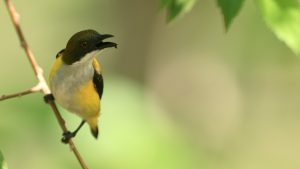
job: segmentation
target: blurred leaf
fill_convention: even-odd
[[[173,0],[160,0],[160,3],[161,7],[165,7]]]
[[[6,162],[5,164],[4,157],[1,151],[0,152],[0,169],[7,169]]]
[[[192,8],[195,2],[195,0],[160,0],[160,4],[162,8],[166,8],[168,14],[167,18],[169,22],[170,21],[174,19],[179,15],[182,13],[187,12]]]
[[[226,30],[228,30],[233,20],[237,15],[243,4],[244,0],[217,0],[218,4],[222,11],[225,24]]]
[[[300,55],[300,10],[299,1],[297,0],[257,0],[257,4],[266,23],[276,35],[280,40],[284,41],[287,45],[289,47],[297,54]]]

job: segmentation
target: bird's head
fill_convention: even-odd
[[[113,47],[117,48],[117,44],[112,42],[104,42],[105,39],[113,37],[113,35],[107,34],[100,34],[97,32],[93,30],[86,30],[78,32],[72,36],[68,42],[64,51],[62,59],[63,59],[64,63],[70,65],[76,62],[84,62],[90,60],[94,57],[95,57],[98,52],[106,48]]]

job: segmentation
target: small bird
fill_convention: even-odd
[[[113,37],[113,35],[107,34],[100,34],[94,30],[84,30],[74,34],[67,43],[66,48],[61,50],[56,56],[56,59],[51,69],[49,76],[50,89],[55,100],[64,108],[80,117],[82,121],[76,130],[72,132],[63,133],[62,141],[67,144],[70,139],[76,135],[79,130],[86,122],[90,127],[92,135],[96,138],[98,137],[98,122],[100,114],[101,105],[100,102],[102,97],[104,84],[100,63],[95,59],[103,49],[113,47],[117,48],[117,44],[112,42],[104,42],[103,40]]]

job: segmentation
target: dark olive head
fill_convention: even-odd
[[[78,32],[72,36],[68,42],[63,54],[62,60],[67,64],[72,64],[75,62],[79,61],[90,52],[102,50],[102,49],[112,47],[117,47],[117,44],[112,42],[103,42],[103,40],[108,38],[113,37],[113,35],[105,34],[100,34],[97,32],[93,30],[86,30]]]

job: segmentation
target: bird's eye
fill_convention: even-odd
[[[88,44],[85,40],[84,42],[81,43],[81,45],[83,48],[87,48]]]

